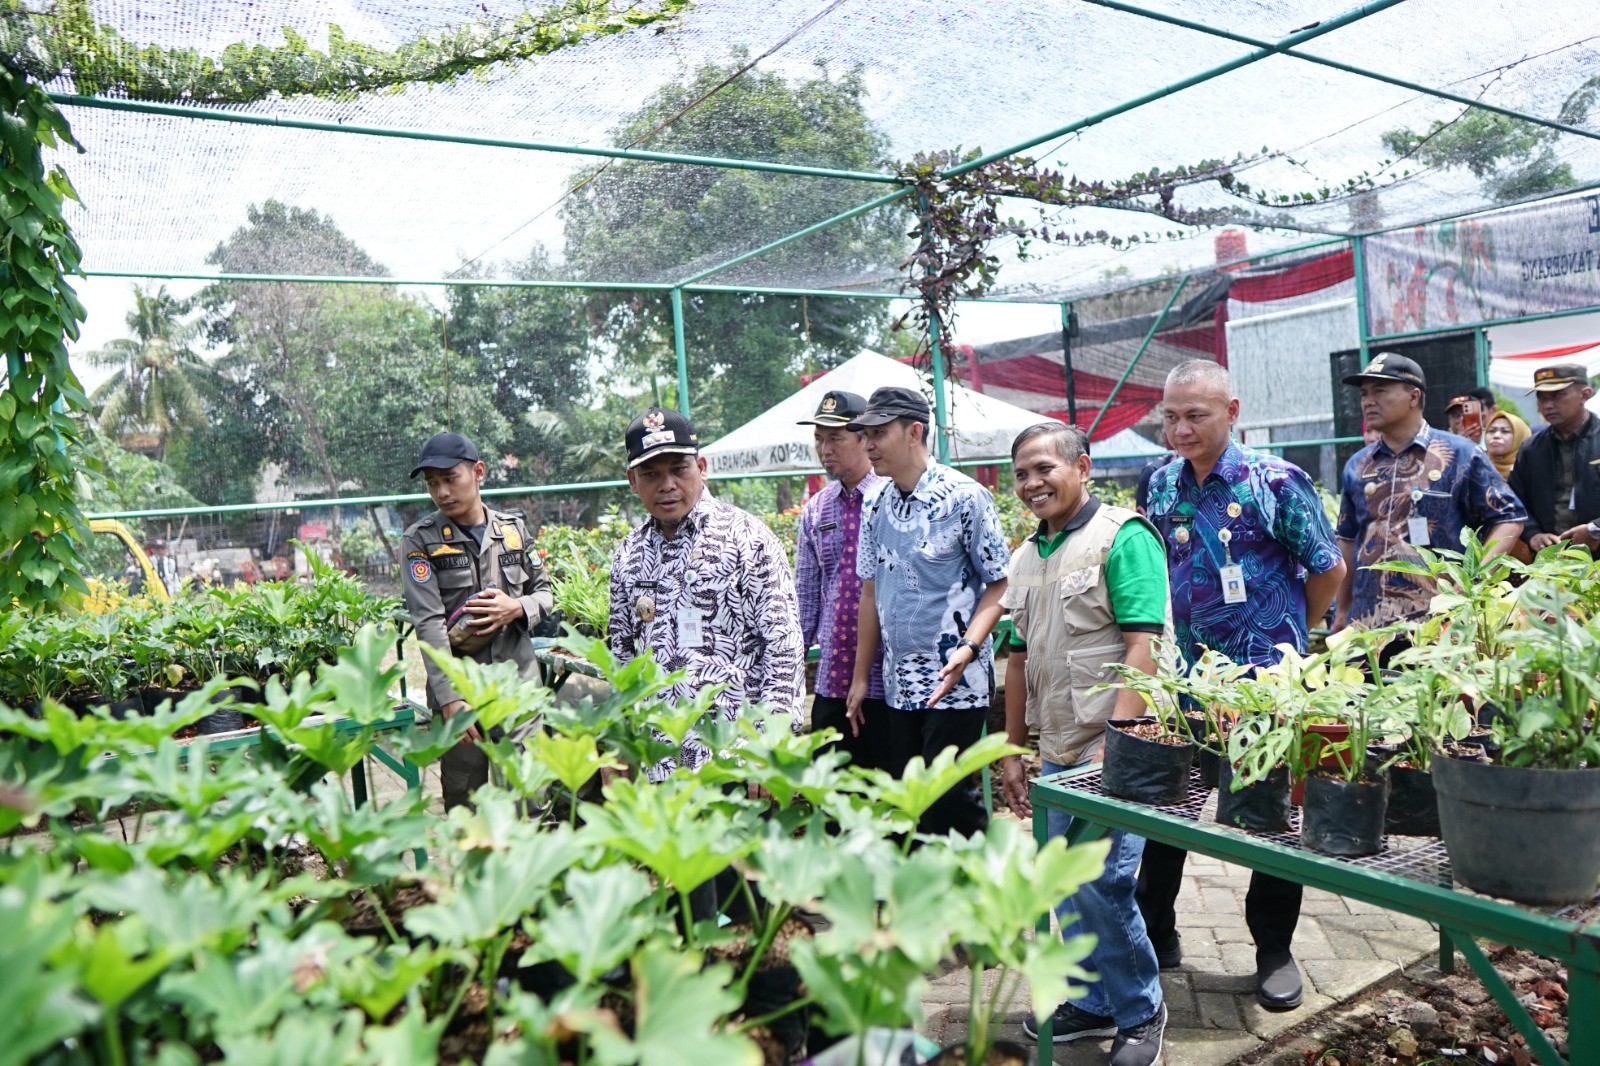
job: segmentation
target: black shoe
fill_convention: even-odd
[[[1267,1010],[1289,1010],[1299,1007],[1303,1001],[1303,985],[1301,975],[1294,958],[1290,952],[1258,953],[1258,965],[1256,979],[1258,1002]]]
[[[1093,1015],[1078,1009],[1067,1002],[1063,1002],[1052,1015],[1053,1028],[1051,1041],[1055,1044],[1067,1043],[1082,1039],[1111,1037],[1119,1034],[1113,1018]],[[1036,1043],[1039,1038],[1038,1025],[1031,1013],[1023,1022],[1024,1033]]]
[[[1151,1066],[1160,1058],[1167,1019],[1167,1010],[1164,1002],[1153,1017],[1138,1025],[1118,1031],[1112,1045],[1108,1066]]]
[[[1175,969],[1181,965],[1183,956],[1180,934],[1175,930],[1168,939],[1161,941],[1152,941],[1159,968],[1163,970]]]

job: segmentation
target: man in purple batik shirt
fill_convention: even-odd
[[[887,481],[873,472],[858,431],[846,428],[847,423],[866,409],[865,398],[846,391],[829,391],[824,395],[813,418],[799,422],[815,426],[815,450],[830,483],[807,502],[800,517],[796,556],[796,585],[804,642],[820,649],[811,719],[813,732],[829,726],[843,734],[840,746],[859,767],[889,768],[888,708],[885,703],[880,663],[870,682],[859,732],[846,718],[846,703],[855,665],[859,600],[863,585],[855,567],[863,511]]]

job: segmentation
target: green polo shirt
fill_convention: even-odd
[[[1126,632],[1163,633],[1167,615],[1167,559],[1163,543],[1145,521],[1129,519],[1118,531],[1103,568],[1113,612],[1120,628]],[[1066,526],[1054,536],[1049,535],[1042,521],[1038,531],[1031,539],[1043,560],[1060,549],[1070,536],[1085,525],[1102,504],[1092,497]],[[1026,642],[1013,633],[1009,646],[1019,650],[1026,650]]]

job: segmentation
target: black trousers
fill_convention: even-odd
[[[961,710],[926,709],[906,710],[890,708],[890,771],[897,777],[902,777],[910,759],[919,755],[929,764],[943,750],[952,745],[963,751],[982,738],[986,713],[984,708]],[[919,831],[932,835],[943,835],[953,830],[964,835],[970,835],[987,829],[988,815],[983,805],[979,777],[975,774],[953,788],[933,804],[920,820]]]
[[[891,769],[890,716],[896,713],[881,699],[865,699],[863,705],[863,722],[859,736],[854,735],[846,714],[847,704],[845,698],[814,696],[811,712],[811,728],[814,733],[830,726],[842,735],[836,746],[849,755],[853,766],[870,769]]]
[[[480,787],[488,783],[489,775],[489,763],[487,757],[480,748],[473,744],[457,743],[439,761],[443,804],[446,811],[458,806],[469,805],[471,795]]]
[[[1289,953],[1299,916],[1303,893],[1302,884],[1254,871],[1245,901],[1245,917],[1259,954]],[[1171,939],[1176,930],[1175,902],[1180,889],[1187,851],[1151,840],[1146,842],[1136,890],[1136,899],[1151,941],[1158,945]]]

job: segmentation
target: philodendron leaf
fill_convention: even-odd
[[[554,701],[553,694],[537,680],[522,677],[518,665],[512,661],[484,664],[469,658],[462,658],[423,643],[420,648],[431,657],[475,714],[484,731],[510,723],[508,729],[537,716]]]
[[[453,961],[463,961],[462,953],[443,949],[390,945],[377,952],[361,954],[331,971],[333,982],[342,998],[362,1008],[373,1022],[382,1021],[406,996],[408,992],[436,970]]]
[[[919,819],[937,800],[965,779],[1001,757],[1012,754],[1024,754],[1026,749],[1010,744],[1002,734],[992,734],[960,752],[953,746],[946,748],[929,764],[924,763],[921,756],[912,757],[901,777],[896,778],[883,771],[874,771],[872,776],[876,798],[910,817]]]
[[[637,907],[654,892],[647,877],[630,867],[608,866],[595,871],[574,870],[566,879],[564,897],[548,897],[543,906],[543,917],[530,932],[535,942],[525,955],[524,963],[551,960],[560,962],[581,984],[591,982],[630,958],[639,944],[662,924],[657,916],[643,912]]]
[[[271,1031],[219,1037],[217,1042],[227,1062],[250,1063],[254,1066],[306,1066],[313,1063],[346,1063],[358,1061],[363,1025],[360,1011],[350,1010],[339,1016],[317,1011],[288,1015]]]
[[[418,766],[427,766],[436,762],[457,746],[468,730],[477,723],[477,715],[469,709],[455,713],[448,719],[438,714],[432,715],[427,722],[388,736],[387,741],[397,756],[408,760]]]
[[[422,1009],[408,1011],[391,1026],[368,1027],[363,1037],[367,1053],[362,1061],[378,1066],[435,1066],[439,1059],[439,1041],[450,1019],[449,1015],[442,1015],[430,1021]]]
[[[381,631],[369,624],[359,629],[350,646],[339,650],[335,665],[321,667],[317,674],[317,689],[333,701],[339,714],[363,724],[370,724],[392,716],[394,699],[389,694],[392,686],[404,673],[404,666],[396,661],[385,668],[381,665],[393,645],[393,632],[386,630]]]
[[[1049,1016],[1063,1000],[1079,998],[1085,994],[1084,984],[1097,978],[1079,965],[1093,949],[1097,938],[1092,934],[1081,934],[1064,941],[1054,933],[1040,935],[1027,942],[1017,969],[1027,980],[1030,990],[1032,1011],[1037,1021]]]
[[[679,892],[688,893],[761,845],[751,818],[737,819],[711,803],[721,794],[691,775],[675,775],[659,785],[616,779],[605,787],[606,805],[585,805],[582,816],[596,828],[608,846],[645,865]]]
[[[834,1036],[863,1033],[873,1026],[896,1028],[918,1024],[921,1019],[921,997],[927,983],[924,968],[898,951],[881,951],[867,957],[854,953],[823,954],[821,940],[800,938],[791,943],[791,959],[821,1011],[820,1028]]]
[[[83,966],[80,977],[83,988],[109,1012],[115,1012],[127,999],[155,977],[173,960],[173,953],[163,945],[151,946],[146,924],[134,915],[121,920],[94,926],[86,919],[81,923],[78,934],[79,954]]]
[[[662,944],[652,943],[645,946],[633,961],[636,1020],[633,1039],[624,1045],[625,1037],[598,1030],[591,1035],[597,1052],[614,1062],[647,1064],[651,1066],[757,1066],[763,1059],[753,1040],[722,1030],[723,1019],[739,1007],[739,997],[728,989],[732,976],[731,968],[721,963],[702,969],[698,954],[682,954]]]
[[[0,1043],[0,1066],[20,1066],[96,1022],[97,1008],[74,992],[79,979],[74,965],[64,965],[57,953],[73,952],[73,912],[50,901],[51,893],[35,878],[42,861],[15,883],[0,886],[0,927],[7,931],[0,939],[0,1000],[14,1021],[8,1027],[10,1035]]]
[[[599,753],[594,735],[574,737],[541,733],[529,739],[526,746],[535,761],[544,763],[555,778],[573,795],[603,768],[622,769],[624,764]]]
[[[552,883],[583,855],[584,845],[569,828],[559,827],[519,841],[514,848],[490,852],[441,901],[410,910],[405,917],[406,928],[415,935],[433,937],[438,943],[456,945],[483,944],[513,926],[542,903]]]

